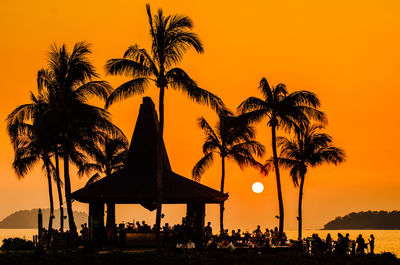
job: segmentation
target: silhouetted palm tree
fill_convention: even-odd
[[[281,149],[280,157],[278,159],[278,164],[284,168],[290,170],[290,175],[295,185],[299,187],[298,216],[298,239],[302,240],[302,201],[305,176],[309,167],[315,167],[327,163],[337,164],[345,161],[346,156],[344,150],[333,146],[331,136],[325,133],[319,131],[325,127],[319,124],[317,125],[307,125],[301,129],[295,129],[296,135],[292,140],[285,137],[278,137],[277,142]],[[266,163],[267,168],[273,168],[273,159],[271,159]]]
[[[49,231],[48,246],[50,246],[52,237],[52,230],[54,214],[54,206],[52,188],[52,178],[55,178],[55,171],[54,166],[50,159],[52,155],[53,147],[47,136],[49,135],[45,131],[49,129],[42,120],[48,105],[42,99],[41,94],[37,99],[31,92],[31,97],[32,103],[24,105],[24,106],[32,109],[32,115],[29,119],[31,123],[26,123],[22,120],[12,122],[10,121],[14,118],[15,110],[7,117],[7,130],[14,148],[14,155],[13,168],[19,178],[23,178],[40,159],[43,164],[43,168],[46,173],[48,185],[50,208],[48,231]]]
[[[260,167],[260,164],[254,159],[254,155],[258,156],[262,156],[264,152],[264,147],[258,142],[254,140],[255,138],[254,129],[242,117],[234,116],[230,111],[220,111],[218,114],[219,119],[214,130],[203,117],[199,119],[199,126],[202,128],[206,135],[205,142],[203,145],[203,149],[204,157],[197,162],[192,171],[192,177],[197,181],[199,181],[204,172],[214,161],[214,154],[217,154],[221,157],[222,165],[221,185],[220,190],[224,194],[225,174],[225,159],[231,159],[237,163],[241,169],[248,165]],[[223,232],[223,219],[224,205],[223,201],[220,205],[220,231]]]
[[[297,91],[289,94],[285,85],[281,83],[276,86],[271,88],[265,78],[261,79],[259,87],[263,95],[264,99],[254,97],[250,97],[240,104],[238,108],[242,113],[245,113],[252,122],[257,122],[266,117],[268,120],[268,126],[271,127],[272,137],[272,146],[274,163],[275,167],[279,207],[279,236],[282,235],[284,228],[284,210],[279,170],[277,157],[276,134],[276,130],[282,127],[287,130],[292,129],[297,124],[307,124],[310,118],[318,120],[324,120],[324,114],[316,109],[320,104],[319,100],[314,93],[307,91]]]
[[[80,42],[75,44],[73,49],[70,53],[64,44],[63,46],[52,45],[49,54],[49,65],[47,69],[43,69],[38,72],[38,90],[43,96],[48,106],[48,108],[43,118],[49,129],[45,134],[51,134],[58,155],[62,155],[64,162],[64,183],[69,225],[70,230],[73,236],[77,235],[73,214],[71,200],[71,188],[69,170],[69,162],[82,163],[83,155],[79,150],[86,150],[101,136],[97,133],[100,127],[103,131],[109,131],[115,134],[120,133],[110,121],[108,112],[103,109],[87,104],[88,99],[94,96],[97,96],[106,100],[112,87],[105,81],[93,81],[92,79],[98,76],[93,66],[88,59],[88,55],[91,54],[90,45]],[[32,109],[29,104],[21,106],[15,110],[9,120],[9,124],[14,124],[24,120],[29,119],[32,115]],[[62,152],[58,153],[58,147],[61,147]]]
[[[105,174],[106,177],[119,170],[123,169],[126,159],[128,148],[128,142],[125,136],[123,134],[113,137],[109,135],[105,135],[103,139],[96,145],[91,149],[90,154],[94,161],[90,163],[86,163],[80,166],[78,173],[81,176],[85,174],[89,174],[94,171]],[[115,228],[115,204],[111,203],[107,203],[107,219],[106,226]],[[92,182],[102,177],[97,173],[95,178],[92,177],[90,180]]]
[[[191,31],[193,24],[191,19],[187,16],[175,15],[164,16],[162,9],[159,9],[157,14],[153,16],[150,9],[150,5],[147,3],[146,8],[150,27],[151,47],[150,52],[141,48],[136,44],[128,48],[123,57],[118,59],[111,59],[107,61],[105,68],[108,74],[117,75],[127,75],[133,79],[117,87],[107,100],[106,107],[117,101],[136,95],[143,94],[148,87],[150,82],[154,82],[159,91],[159,132],[157,148],[157,196],[156,203],[157,207],[156,222],[156,241],[160,243],[159,231],[161,219],[162,191],[162,154],[161,149],[164,124],[164,94],[166,89],[170,88],[181,91],[186,94],[193,100],[199,103],[210,105],[215,109],[219,109],[222,105],[221,100],[210,92],[200,88],[194,80],[181,68],[175,67],[181,60],[185,52],[193,48],[199,53],[203,53],[203,46],[197,35]]]

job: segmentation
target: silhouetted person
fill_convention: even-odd
[[[328,233],[325,241],[326,245],[327,248],[330,253],[331,251],[331,245],[332,239],[330,233]]]
[[[163,231],[165,232],[169,232],[171,229],[168,223],[164,223],[166,224],[163,226]]]
[[[212,231],[211,222],[208,222],[207,226],[204,229],[205,234],[206,238],[206,240],[208,240],[213,236]]]
[[[285,233],[285,231],[282,235],[280,242],[281,242],[281,246],[285,246],[286,245],[287,237]],[[320,238],[321,242],[322,244],[322,241]]]
[[[357,244],[356,253],[360,254],[364,254],[365,242],[365,241],[362,236],[361,234],[360,234],[356,241]]]
[[[214,240],[212,236],[207,243],[207,246],[206,246],[208,250],[216,250],[217,248],[217,244]]]
[[[370,253],[373,254],[374,254],[374,250],[375,238],[373,234],[371,234],[370,237],[369,241],[370,247]]]
[[[335,253],[340,254],[345,254],[346,252],[346,248],[344,244],[345,242],[345,240],[342,234],[340,233],[338,233],[338,237],[335,247]]]
[[[268,228],[267,228],[264,234],[265,238],[269,238],[268,239],[270,238],[270,233]]]
[[[239,241],[241,238],[241,229],[238,229],[236,235],[236,237]]]
[[[317,253],[321,253],[323,249],[323,244],[324,246],[322,239],[317,235],[319,234],[313,234],[313,239],[314,239],[312,243],[312,252]]]
[[[350,242],[349,233],[346,233],[346,235],[343,239],[343,244],[345,248],[346,254],[348,251],[350,246]]]
[[[236,237],[236,232],[237,231],[233,230],[231,232],[231,240],[234,240]]]
[[[255,236],[260,236],[262,233],[260,228],[260,224],[259,226],[258,224],[257,229],[254,230],[253,233]]]

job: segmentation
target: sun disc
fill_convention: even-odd
[[[262,183],[260,182],[255,182],[254,184],[253,182],[252,188],[253,192],[259,194],[257,193],[261,193],[263,191],[264,187]]]

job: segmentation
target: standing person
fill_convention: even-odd
[[[371,234],[370,237],[369,241],[370,247],[370,253],[373,254],[374,254],[374,250],[375,238],[373,234]]]
[[[258,238],[261,237],[262,233],[261,228],[260,230],[260,225],[258,225],[256,230],[253,231],[254,236]]]
[[[270,237],[270,233],[268,228],[266,228],[266,230],[264,234],[265,238],[269,239]]]
[[[346,250],[344,244],[344,238],[342,234],[340,233],[338,233],[338,237],[337,241],[335,245],[335,253],[340,254],[345,254],[346,252]]]
[[[279,232],[277,227],[276,226],[273,233],[274,242],[276,242],[273,244],[277,246],[278,244]]]
[[[325,241],[326,245],[328,251],[331,252],[331,245],[332,239],[330,233],[328,233]]]
[[[237,229],[236,238],[238,240],[242,239],[241,238],[241,229]]]
[[[356,253],[360,254],[364,254],[365,242],[365,241],[362,236],[361,234],[360,234],[356,241],[357,244]]]

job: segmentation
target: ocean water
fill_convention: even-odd
[[[325,239],[328,233],[330,233],[333,240],[337,240],[337,235],[339,232],[343,234],[350,233],[350,239],[355,240],[361,233],[366,242],[372,233],[375,237],[375,253],[388,252],[392,252],[398,257],[400,257],[400,230],[303,230],[303,237],[308,237],[315,233],[317,233],[321,238]],[[0,229],[0,239],[1,245],[4,238],[16,237],[23,238],[28,240],[32,240],[33,236],[37,234],[37,229]],[[297,230],[287,230],[286,233],[289,239],[297,239]]]
[[[33,236],[38,234],[38,230],[36,229],[0,229],[0,244],[4,243],[3,242],[3,239],[8,238],[13,238],[17,237],[19,238],[23,238],[27,240],[33,240]]]

